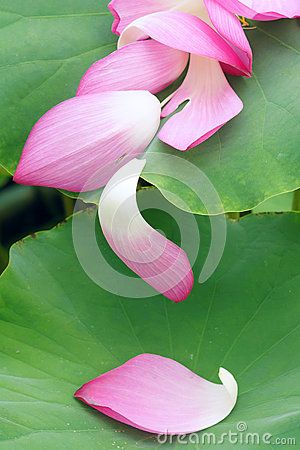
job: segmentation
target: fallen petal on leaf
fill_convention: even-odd
[[[120,169],[107,184],[101,196],[99,206],[99,219],[104,234],[110,246],[113,250],[125,264],[151,286],[166,297],[175,302],[183,301],[189,294],[193,285],[193,273],[187,256],[183,250],[149,225],[142,216],[138,208],[136,198],[136,188],[139,177],[146,162],[134,159]]]
[[[131,359],[124,364],[86,383],[75,393],[75,397],[106,415],[119,421],[145,431],[160,434],[184,434],[202,430],[218,423],[230,414],[236,403],[238,390],[237,383],[232,374],[221,367],[218,374],[222,384],[215,384],[202,378],[174,360],[153,354],[142,354]]]

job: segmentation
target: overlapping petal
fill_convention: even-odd
[[[165,88],[179,77],[186,65],[188,60],[188,54],[179,50],[166,46],[153,40],[147,40],[143,41],[137,41],[125,46],[93,64],[88,70],[82,78],[76,95],[92,94],[112,90],[147,90],[153,93],[157,93]]]
[[[136,200],[136,188],[138,180],[146,161],[134,159],[120,169],[107,184],[102,194],[99,205],[99,219],[104,234],[110,246],[113,250],[125,264],[151,286],[166,297],[175,302],[183,301],[191,291],[193,284],[193,275],[188,258],[183,250],[150,226],[144,219],[139,211]]]
[[[215,384],[202,378],[174,360],[151,354],[141,354],[122,365],[86,383],[75,393],[75,397],[104,414],[119,421],[145,431],[160,434],[184,434],[202,430],[219,422],[229,415],[236,403],[238,389],[237,384],[232,374],[222,367],[219,371],[219,378],[223,384]]]
[[[248,71],[251,72],[252,55],[250,47],[237,17],[215,0],[184,0],[180,1],[176,0],[144,0],[140,2],[135,2],[131,0],[113,0],[108,6],[115,18],[113,27],[113,31],[119,34],[135,20],[152,13],[159,12],[178,12],[189,13],[201,19],[211,27],[215,26],[216,30],[231,43],[233,48],[245,63],[245,66],[248,67]],[[238,75],[244,74],[244,71],[228,66],[224,62],[224,66],[228,72]]]
[[[275,20],[283,18],[293,18],[300,17],[300,4],[299,0],[216,0],[225,8],[234,13],[251,19],[263,21]]]
[[[61,103],[50,110],[35,124],[25,144],[21,158],[14,177],[16,183],[60,188],[78,192],[83,189],[90,190],[103,186],[122,165],[143,152],[154,136],[158,128],[160,120],[160,104],[156,97],[145,91],[121,91],[117,92],[106,92],[98,94],[79,96]]]
[[[234,50],[244,62],[245,66],[248,67],[250,73],[252,70],[252,51],[240,21],[235,14],[233,14],[223,6],[216,0],[204,0],[212,23],[217,31],[231,44]],[[237,69],[227,65],[222,66],[224,67],[225,71],[235,75],[239,75],[243,74]]]
[[[225,39],[202,20],[193,15],[177,11],[166,11],[147,15],[136,20],[127,27],[120,36],[118,45],[121,47],[137,40],[149,37],[170,47],[189,53],[214,59],[222,62],[248,76],[250,75],[249,67],[245,63],[237,54]]]
[[[133,21],[145,15],[150,14],[156,12],[167,10],[178,5],[178,0],[113,0],[109,3],[108,7],[110,11],[114,16],[114,20],[112,28],[112,32],[118,35]]]
[[[166,143],[180,150],[187,150],[201,143],[213,134],[223,125],[235,116],[242,110],[243,106],[242,102],[231,87],[228,82],[218,62],[213,60],[192,55],[188,72],[186,77],[182,84],[172,97],[168,104],[164,108],[162,112],[163,117],[173,113],[184,101],[189,100],[189,102],[182,110],[171,117],[162,128],[159,133],[159,138]]]

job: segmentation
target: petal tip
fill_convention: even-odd
[[[115,0],[112,0],[108,5],[108,9],[113,16],[114,20],[111,29],[112,32],[117,35],[120,35],[120,31],[119,33],[118,28],[120,22],[120,18],[115,8]]]
[[[74,397],[112,418],[141,430],[157,434],[180,435],[200,431],[218,423],[228,416],[236,403],[236,399],[228,396],[228,388],[219,384],[212,383],[192,372],[186,367],[172,359],[154,354],[145,353],[136,356],[123,364],[89,381],[75,392]],[[222,376],[233,376],[225,369],[221,368],[219,372]],[[170,390],[170,383],[174,386],[174,390]]]
[[[31,185],[31,186],[35,185],[33,179],[29,179],[25,169],[23,166],[22,161],[22,159],[19,163],[15,172],[12,179],[14,183],[22,185]]]
[[[80,395],[81,386],[80,388],[76,390],[74,394],[73,393],[74,398],[81,398]]]
[[[175,287],[174,288],[171,293],[167,293],[167,292],[163,294],[165,296],[175,303],[180,303],[187,299],[191,292],[194,284],[194,277],[192,269],[190,269],[185,278]],[[187,259],[188,263],[189,265],[189,261]]]
[[[237,398],[238,390],[238,386],[237,382],[232,374],[226,369],[221,367],[219,370],[218,375],[222,383],[227,390],[228,392],[235,404]]]

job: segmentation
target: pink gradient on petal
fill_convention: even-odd
[[[81,80],[77,91],[77,95],[93,94],[105,91],[126,90],[147,90],[152,93],[156,93],[162,90],[177,79],[183,71],[188,61],[188,54],[179,50],[171,48],[152,40],[147,40],[143,41],[138,41],[127,45],[96,62],[90,67]]]
[[[158,136],[164,142],[180,150],[185,151],[199,144],[216,132],[227,122],[235,116],[242,110],[243,106],[242,102],[231,87],[228,82],[218,62],[208,59],[199,57],[192,55],[187,75],[182,84],[162,111],[162,116],[165,117],[173,113],[184,101],[189,100],[189,103],[179,112],[174,114],[164,125],[160,131]]]
[[[142,354],[131,359],[124,364],[86,383],[75,393],[75,397],[92,407],[117,420],[142,430],[159,434],[184,434],[199,431],[218,423],[230,414],[236,403],[238,387],[234,377],[227,370],[220,368],[219,376],[223,384],[215,384],[197,375],[184,366],[171,359],[153,354]]]
[[[243,61],[249,72],[251,73],[252,69],[252,51],[239,19],[233,14],[222,6],[217,0],[204,0],[211,20],[216,29],[228,42]],[[236,75],[242,74],[239,70]],[[233,73],[231,69],[229,73]]]
[[[204,142],[208,139],[226,124],[221,124],[221,125],[216,127],[202,136],[187,148],[187,150],[188,150],[195,147],[195,146],[199,145]]]
[[[252,19],[262,21],[277,20],[283,18],[295,18],[300,17],[300,4],[299,0],[216,0],[225,8],[234,13]]]
[[[234,68],[231,66],[224,63],[220,63],[220,67],[221,66],[223,71],[228,74],[235,76],[240,76],[244,74],[238,69]]]
[[[146,35],[163,44],[195,55],[208,57],[227,64],[237,69],[247,76],[250,76],[249,69],[226,40],[201,19],[190,14],[176,11],[170,11],[168,12],[154,13],[136,20],[128,27],[124,31],[120,37],[118,45],[120,47],[145,37]]]
[[[104,185],[119,168],[131,159],[143,153],[157,131],[160,121],[160,104],[156,97],[146,91],[118,91],[75,97],[59,104],[42,116],[32,129],[24,147],[23,152],[14,176],[14,182],[21,184],[54,187],[79,192],[83,189],[88,190],[96,189]]]
[[[125,28],[133,21],[143,16],[156,12],[167,10],[178,5],[178,0],[113,0],[109,3],[108,8],[113,15],[114,16],[114,20],[112,28],[112,32],[118,35],[120,35]]]
[[[107,184],[101,196],[99,207],[99,218],[103,233],[112,249],[126,265],[157,291],[174,302],[183,301],[189,294],[193,285],[193,273],[187,256],[183,250],[149,225],[140,214],[136,200],[136,186],[145,161],[134,159],[120,169]]]
[[[117,31],[120,21],[120,17],[115,8],[115,6],[116,0],[112,0],[108,5],[108,9],[113,16],[114,19],[113,22],[111,30],[113,33],[119,35],[118,31]]]

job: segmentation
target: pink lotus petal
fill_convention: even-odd
[[[300,17],[300,4],[299,0],[216,0],[225,8],[234,13],[251,19],[263,21],[275,20],[283,18],[295,18]]]
[[[102,194],[99,205],[99,219],[105,237],[113,250],[126,265],[156,290],[175,302],[183,301],[189,294],[193,285],[193,275],[188,258],[182,249],[170,241],[149,225],[143,218],[139,211],[136,200],[136,188],[139,177],[146,162],[134,159],[120,169],[107,184]]]
[[[141,354],[122,365],[86,383],[75,393],[75,397],[108,416],[139,429],[158,434],[184,434],[202,430],[218,423],[230,414],[236,403],[238,390],[237,384],[232,374],[221,367],[218,374],[222,384],[215,384],[202,378],[174,360],[153,354]]]
[[[167,10],[178,5],[178,0],[113,0],[109,3],[108,7],[110,11],[114,16],[114,20],[112,28],[112,32],[118,35],[133,21],[145,15],[150,14],[156,12]]]
[[[35,124],[25,144],[21,158],[14,177],[16,183],[60,188],[76,192],[95,189],[104,185],[119,168],[131,159],[143,152],[154,136],[160,123],[160,104],[156,97],[145,91],[120,91],[88,95],[73,98],[61,103],[50,110]]]
[[[93,64],[83,76],[76,95],[93,94],[104,91],[125,90],[147,90],[153,93],[156,93],[162,90],[177,79],[183,71],[188,61],[188,54],[179,50],[171,48],[152,40],[145,40],[132,43],[112,53],[105,58]]]
[[[195,16],[186,13],[175,11],[170,11],[150,14],[136,20],[124,30],[119,39],[119,47],[148,36],[163,44],[185,52],[218,60],[238,70],[249,77],[249,68],[222,36],[221,36],[202,20]]]
[[[206,6],[211,20],[216,30],[230,43],[231,43],[234,50],[240,57],[251,73],[252,69],[252,51],[239,19],[233,14],[222,6],[217,0],[204,0]],[[235,75],[243,74],[237,70],[233,70],[229,67],[228,71],[226,65],[226,70]]]
[[[180,150],[187,150],[199,144],[216,132],[220,127],[235,116],[242,110],[243,106],[242,102],[231,87],[228,82],[218,62],[213,60],[199,57],[192,55],[188,72],[186,77],[182,84],[162,111],[162,116],[165,117],[173,113],[185,100],[190,100],[183,110],[173,115],[165,124],[159,132],[159,138],[164,142]]]

